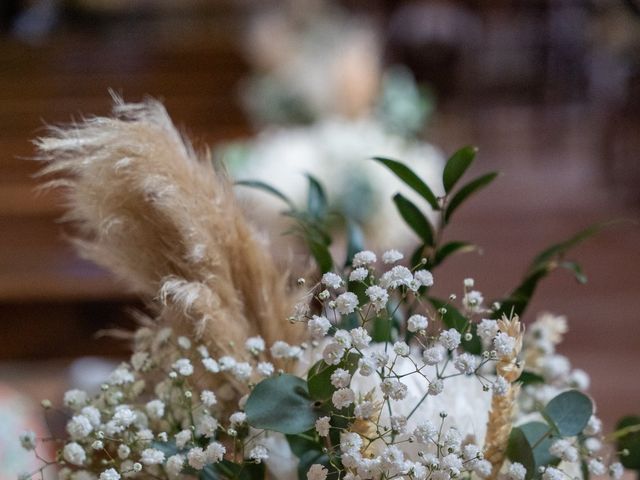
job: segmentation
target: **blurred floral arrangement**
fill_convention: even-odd
[[[402,159],[424,178],[434,179],[440,176],[444,159],[440,151],[419,138],[433,109],[433,101],[426,90],[417,85],[411,72],[399,66],[384,70],[380,64],[381,48],[376,29],[370,21],[352,16],[320,3],[308,2],[307,9],[300,9],[298,5],[257,15],[248,30],[246,51],[254,72],[246,81],[242,90],[243,103],[258,132],[255,137],[219,146],[215,154],[224,160],[234,178],[266,182],[284,192],[295,202],[301,202],[305,194],[304,174],[309,173],[327,187],[332,209],[340,215],[362,226],[375,244],[397,246],[406,238],[408,231],[382,199],[398,191],[414,199],[411,189],[363,160],[375,154]],[[245,190],[241,195],[255,200],[256,218],[277,218],[277,204]],[[333,230],[343,230],[344,222],[337,222]]]
[[[43,461],[42,467],[20,478],[39,478],[48,467],[59,468],[60,480],[179,479],[384,479],[445,480],[464,478],[514,480],[580,478],[607,474],[619,480],[624,465],[637,469],[639,422],[627,423],[611,436],[604,436],[592,399],[584,393],[589,383],[587,373],[572,368],[568,359],[555,352],[568,328],[565,318],[543,313],[526,330],[520,319],[540,280],[556,268],[568,269],[581,282],[585,278],[578,265],[565,259],[569,250],[602,228],[596,225],[539,253],[511,295],[488,302],[470,277],[461,281],[460,293],[441,300],[431,295],[438,267],[451,256],[475,248],[466,242],[444,241],[445,229],[460,206],[497,176],[494,171],[458,186],[476,153],[468,146],[449,157],[441,176],[443,195],[438,195],[405,164],[386,158],[374,159],[419,195],[434,213],[435,223],[416,204],[398,192],[392,199],[399,213],[421,242],[409,258],[393,248],[380,254],[364,248],[362,235],[350,235],[344,262],[329,251],[330,235],[322,227],[329,203],[320,182],[310,176],[307,208],[301,212],[281,191],[270,190],[285,203],[317,266],[316,272],[294,281],[274,263],[268,247],[247,222],[221,165],[195,153],[177,131],[160,103],[125,104],[117,98],[113,117],[90,119],[71,127],[53,129],[50,136],[37,141],[49,187],[64,188],[68,204],[67,218],[75,227],[75,243],[81,253],[113,271],[143,296],[150,314],[136,313],[141,328],[130,334],[134,354],[106,379],[97,395],[74,389],[64,395],[67,438],[38,438],[29,431],[21,436],[22,445]],[[43,442],[56,444],[55,459],[41,456]],[[613,438],[618,441],[617,453],[602,445]],[[59,411],[44,400],[45,416]]]

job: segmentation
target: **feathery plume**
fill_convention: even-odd
[[[62,187],[66,192],[67,211],[64,219],[75,224],[76,232],[73,242],[83,256],[112,271],[157,308],[159,317],[188,323],[198,337],[222,353],[233,352],[250,335],[261,335],[269,343],[297,333],[295,328],[282,328],[292,304],[286,285],[286,276],[277,270],[267,249],[259,243],[234,199],[231,184],[219,165],[214,165],[208,155],[198,156],[190,144],[179,134],[160,102],[148,99],[142,103],[125,103],[114,94],[113,116],[89,118],[65,128],[51,128],[49,136],[36,140],[40,160],[47,162],[40,174],[53,177],[44,187]]]

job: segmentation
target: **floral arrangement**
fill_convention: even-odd
[[[37,140],[49,186],[64,188],[79,251],[119,275],[147,301],[148,313],[136,313],[141,328],[130,334],[134,354],[105,380],[98,393],[70,390],[63,399],[67,437],[44,440],[27,431],[19,440],[43,461],[41,469],[22,475],[23,479],[42,477],[47,468],[59,468],[58,477],[65,480],[176,479],[377,479],[447,480],[465,478],[517,480],[578,478],[607,474],[619,480],[625,465],[632,468],[638,457],[638,422],[627,425],[613,435],[622,445],[617,454],[607,449],[592,399],[584,393],[589,377],[554,351],[567,330],[565,318],[543,313],[525,329],[521,319],[539,281],[552,270],[566,267],[582,282],[585,277],[577,264],[564,259],[568,251],[602,227],[595,226],[547,249],[534,259],[521,284],[507,297],[489,303],[470,277],[461,281],[459,293],[440,300],[429,292],[438,279],[437,268],[452,255],[475,248],[466,242],[444,241],[446,227],[459,206],[497,176],[492,172],[458,187],[476,152],[467,146],[450,157],[443,171],[441,197],[403,163],[382,157],[375,160],[415,191],[434,214],[432,222],[418,205],[399,193],[392,198],[400,214],[421,242],[410,257],[394,249],[379,254],[365,249],[361,235],[351,235],[342,262],[324,227],[328,209],[323,187],[310,176],[307,208],[301,209],[275,188],[270,191],[284,202],[317,267],[293,282],[273,261],[268,245],[249,227],[220,165],[197,154],[176,130],[160,103],[126,104],[116,98],[113,117],[89,119],[72,127],[52,129],[51,136]],[[56,442],[56,458],[44,458],[40,442]],[[58,411],[45,399],[45,416]]]

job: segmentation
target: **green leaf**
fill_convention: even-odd
[[[561,436],[574,436],[580,434],[587,424],[594,410],[593,404],[590,398],[586,395],[576,390],[569,390],[558,395],[551,400],[541,412],[545,418]]]
[[[394,174],[426,200],[435,211],[440,210],[440,206],[436,197],[430,188],[408,167],[404,164],[395,160],[379,157],[375,157],[372,159],[381,163],[391,170]]]
[[[432,228],[430,223],[417,207],[409,200],[398,192],[393,198],[397,208],[402,217],[408,225],[424,242],[426,244],[431,246],[434,245],[434,237]]]
[[[445,244],[437,250],[434,261],[433,266],[434,267],[440,264],[448,257],[458,252],[462,253],[466,252],[470,252],[475,250],[478,248],[474,245],[466,242],[457,241],[453,241]]]
[[[371,335],[373,342],[391,342],[393,335],[392,320],[389,316],[383,315],[377,315],[373,320],[373,327]]]
[[[345,266],[350,266],[352,262],[354,255],[360,251],[364,250],[364,236],[361,227],[355,222],[351,220],[347,220],[347,250],[346,257]]]
[[[530,479],[535,471],[535,461],[532,449],[523,431],[518,427],[516,427],[511,430],[507,448],[507,456],[511,462],[517,462],[523,465],[527,472],[526,480]]]
[[[319,464],[325,466],[331,473],[332,467],[330,464],[328,456],[321,451],[316,450],[312,450],[299,457],[298,470],[298,480],[307,480],[307,474],[310,468],[314,464]],[[332,475],[327,478],[334,478]]]
[[[446,193],[449,193],[468,168],[475,157],[477,150],[475,147],[467,146],[455,152],[448,160],[443,171],[443,183]]]
[[[317,219],[321,219],[326,215],[328,202],[327,201],[326,195],[322,186],[316,178],[309,174],[307,176],[309,183],[307,206],[307,209],[312,218]]]
[[[452,197],[446,209],[444,216],[445,223],[449,222],[453,212],[457,210],[469,196],[491,183],[499,174],[498,172],[491,172],[475,179],[464,186]]]
[[[635,415],[631,415],[622,418],[616,425],[617,449],[619,451],[626,449],[629,451],[629,455],[625,456],[620,455],[620,461],[623,465],[626,468],[640,471],[640,416]]]
[[[240,180],[235,182],[235,186],[245,186],[257,189],[262,190],[275,196],[283,201],[288,205],[291,210],[295,210],[295,206],[291,200],[285,195],[274,187],[264,182],[256,180]]]
[[[549,453],[549,448],[553,440],[549,433],[549,426],[541,422],[530,422],[512,429],[508,443],[507,450],[507,456],[513,462],[519,462],[526,468],[527,472],[526,478],[530,479],[535,476],[539,467],[556,464],[560,461]]]
[[[420,265],[422,265],[421,262],[422,258],[424,258],[424,252],[428,245],[422,244],[416,248],[411,256],[411,265],[412,267],[416,267]]]
[[[584,273],[581,266],[577,262],[565,261],[560,263],[560,267],[568,270],[572,272],[577,282],[583,284],[587,284],[587,277]]]
[[[544,383],[544,379],[541,375],[525,370],[523,370],[520,376],[517,381],[523,383],[521,384],[525,385]]]
[[[309,394],[307,382],[293,375],[284,374],[266,379],[257,384],[249,396],[245,408],[248,424],[256,428],[270,430],[288,434],[295,434],[304,432],[314,427],[315,422],[319,416],[319,412]]]
[[[312,239],[307,239],[308,246],[309,250],[322,274],[331,270],[333,266],[333,260],[330,252],[328,248],[325,244],[319,242]]]
[[[264,478],[265,474],[265,467],[264,463],[257,464],[253,462],[245,462],[241,464],[235,463],[228,460],[223,460],[217,463],[205,466],[203,470],[199,474],[199,480],[252,480]]]
[[[341,368],[346,370],[353,374],[357,368],[360,357],[357,353],[350,353],[344,357],[338,365],[329,365],[322,360],[315,363],[309,371],[307,377],[308,377],[307,384],[309,393],[312,398],[323,402],[329,400],[336,389],[331,383],[330,378],[337,368]]]
[[[285,435],[292,452],[299,458],[309,451],[315,450],[321,452],[323,446],[317,437],[315,428],[301,434],[293,435]]]
[[[476,355],[480,355],[482,352],[482,345],[480,340],[476,333],[476,324],[470,325],[468,319],[454,307],[439,299],[431,297],[429,300],[436,309],[446,308],[446,313],[442,315],[443,323],[449,328],[453,328],[462,334],[462,338],[461,345],[466,352]],[[464,334],[468,332],[472,333],[472,339],[467,341],[464,337]]]
[[[503,314],[509,317],[513,314],[522,316],[541,279],[545,277],[552,268],[544,268],[527,276],[522,282],[507,298],[500,301],[500,308],[493,314],[493,318],[500,318]]]

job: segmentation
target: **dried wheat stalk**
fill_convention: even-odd
[[[515,339],[515,345],[510,355],[499,357],[496,367],[497,374],[505,378],[509,383],[509,389],[505,395],[493,394],[491,409],[488,421],[485,439],[484,456],[492,465],[492,473],[491,478],[496,478],[505,459],[507,446],[512,427],[512,421],[515,411],[517,398],[520,386],[516,382],[522,371],[523,365],[517,360],[522,347],[524,329],[516,315],[510,319],[504,316],[497,322],[500,330]]]

